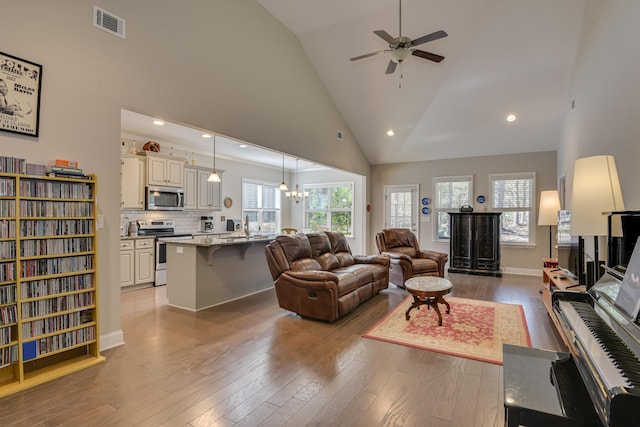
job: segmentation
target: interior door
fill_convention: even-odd
[[[384,228],[406,228],[410,229],[418,236],[418,232],[418,185],[392,186],[384,186],[385,196],[385,215]]]

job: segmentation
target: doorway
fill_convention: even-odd
[[[419,187],[417,183],[413,185],[393,185],[384,187],[384,195],[385,199],[384,210],[384,228],[408,228],[419,236],[418,213],[418,193]]]

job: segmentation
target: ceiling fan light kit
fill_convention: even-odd
[[[407,48],[399,48],[397,49],[392,51],[391,54],[391,59],[394,63],[398,64],[403,62],[405,59],[409,57],[411,53],[409,49]]]
[[[415,56],[438,63],[444,59],[444,56],[421,50],[414,48],[416,46],[445,37],[448,35],[445,31],[440,30],[423,36],[413,40],[408,37],[402,35],[402,11],[401,0],[399,0],[399,36],[394,38],[384,30],[375,30],[374,33],[388,43],[389,48],[384,50],[374,52],[354,57],[349,60],[355,61],[390,52],[391,59],[384,74],[392,74],[395,70],[397,65],[405,61],[410,55]]]

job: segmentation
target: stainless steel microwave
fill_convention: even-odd
[[[146,210],[163,210],[167,211],[184,210],[184,192],[182,188],[155,186],[146,186],[145,202]]]

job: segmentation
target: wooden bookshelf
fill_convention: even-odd
[[[578,283],[569,278],[556,266],[552,268],[543,268],[543,278],[542,299],[546,309],[556,328],[560,336],[564,339],[564,335],[561,330],[559,322],[552,308],[552,301],[551,297],[553,292],[559,290],[567,290],[570,286],[572,291],[584,291],[586,290],[585,286],[575,286]]]
[[[86,178],[41,177],[15,174],[0,174],[0,397],[31,387],[105,361],[99,352],[96,209],[97,181],[92,175]]]

